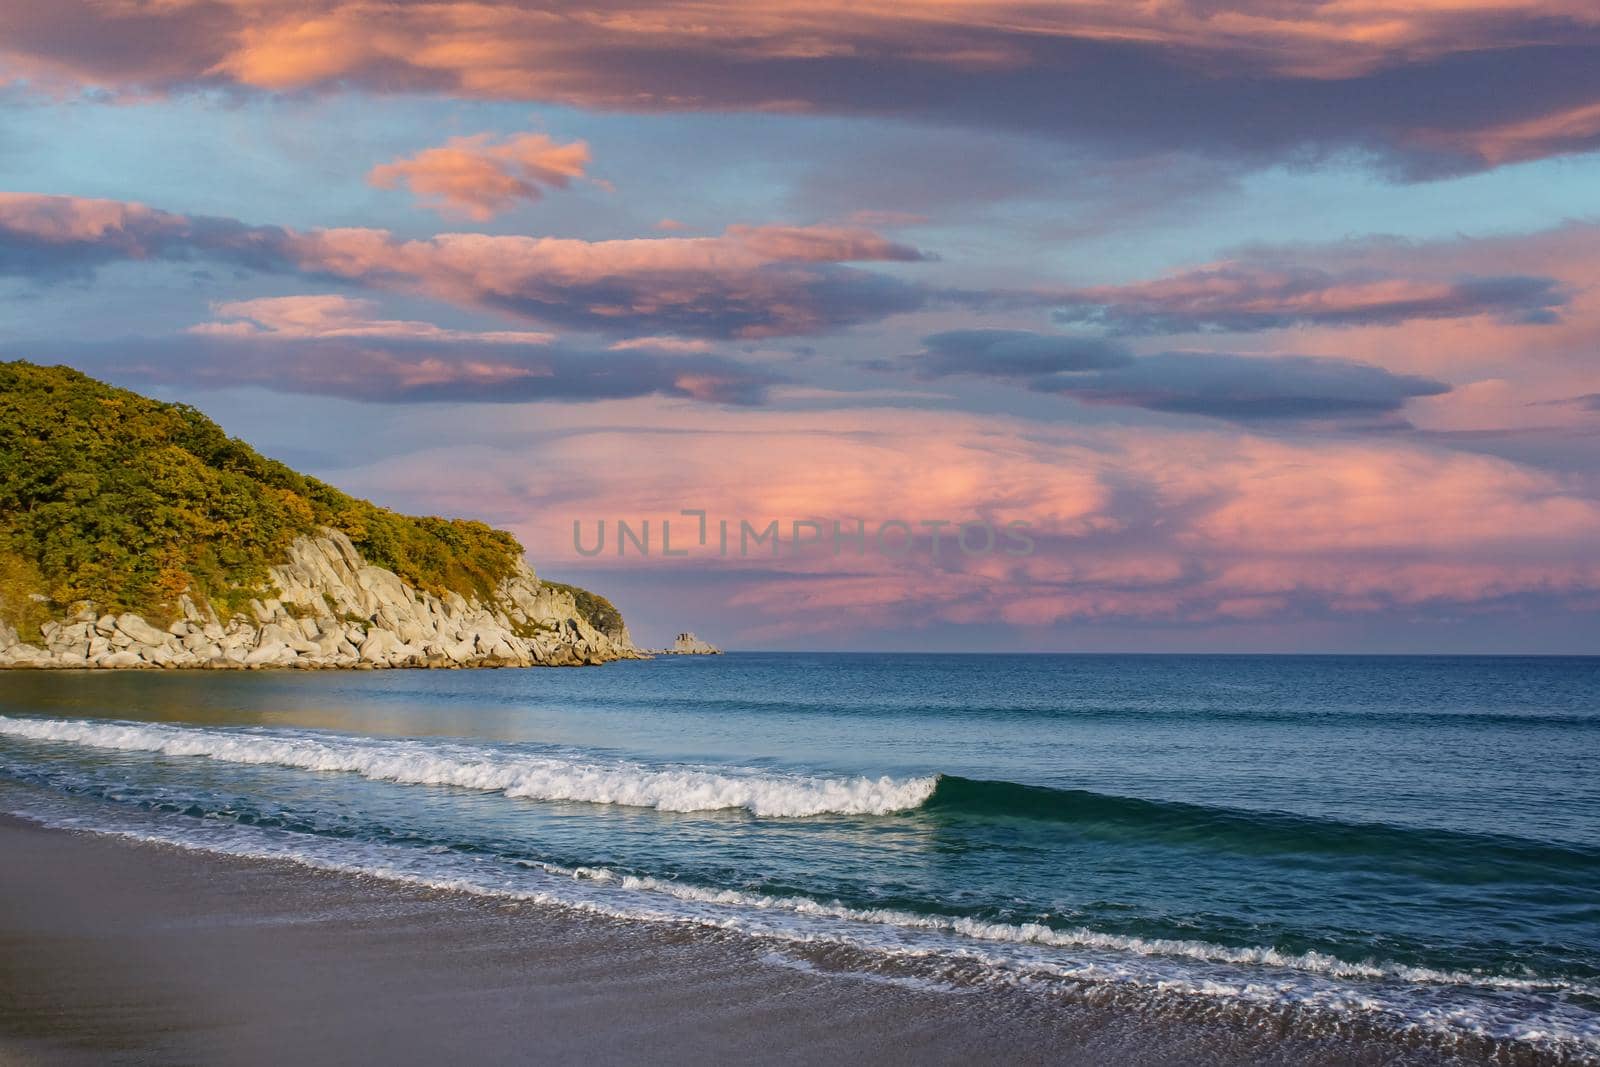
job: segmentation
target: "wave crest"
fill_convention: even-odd
[[[317,737],[237,730],[78,720],[35,720],[0,716],[0,735],[115,750],[198,757],[239,764],[269,765],[314,771],[353,773],[369,779],[421,785],[440,785],[546,801],[571,801],[685,812],[742,809],[757,817],[807,817],[827,814],[878,815],[918,808],[934,793],[937,778],[835,778],[675,766],[656,767],[624,761],[595,761],[523,754],[489,747],[347,737]]]

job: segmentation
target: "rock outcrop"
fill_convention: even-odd
[[[663,654],[678,655],[718,655],[722,653],[720,649],[700,639],[693,632],[685,632],[677,635],[672,648],[663,650]]]
[[[599,631],[578,613],[571,593],[542,583],[519,557],[514,574],[502,581],[486,602],[452,593],[439,597],[412,587],[392,571],[367,564],[344,533],[327,528],[292,543],[288,562],[270,569],[277,596],[250,602],[250,614],[221,620],[208,605],[180,596],[181,617],[161,628],[134,614],[99,614],[87,604],[70,617],[42,625],[42,644],[24,642],[13,627],[0,620],[0,668],[198,668],[231,669],[288,668],[327,669],[502,667],[586,665],[639,657],[625,629],[613,637]]]

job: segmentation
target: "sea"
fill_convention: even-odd
[[[1300,1032],[1389,1034],[1403,1046],[1511,1063],[1525,1057],[1600,1062],[1600,658],[817,654],[732,653],[571,669],[339,672],[12,672],[0,674],[0,809],[35,821],[191,849],[273,859],[758,942],[774,964],[830,969],[968,995],[994,987],[1151,1012],[1245,1018]]]

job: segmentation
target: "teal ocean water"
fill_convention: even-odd
[[[0,683],[0,807],[40,820],[206,849],[305,862],[767,941],[774,959],[972,991],[993,984],[1127,1003],[1141,1010],[1233,1014],[1297,1028],[1365,1028],[1445,1051],[1600,1058],[1600,659],[1383,657],[991,656],[738,654],[558,670],[456,672],[111,674],[10,673]]]

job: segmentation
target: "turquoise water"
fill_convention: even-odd
[[[1298,1027],[1364,1025],[1447,1046],[1542,1049],[1583,1059],[1600,1053],[1600,660],[1547,658],[787,655],[736,654],[561,671],[187,674],[12,674],[0,678],[0,774],[8,807],[45,821],[550,902],[640,921],[690,923],[765,939],[797,960],[847,950],[847,966],[962,986],[1017,982],[1078,997],[1107,991],[1148,1005],[1282,1013]]]

